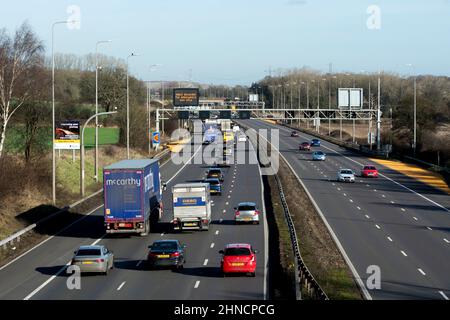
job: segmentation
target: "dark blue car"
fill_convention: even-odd
[[[321,141],[318,139],[312,139],[311,142],[311,146],[314,147],[320,147],[321,145]]]
[[[209,183],[210,187],[210,194],[214,194],[221,195],[222,193],[222,186],[220,180],[217,178],[209,178],[205,180],[205,183]]]

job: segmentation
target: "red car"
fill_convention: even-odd
[[[256,258],[257,250],[254,250],[250,244],[228,244],[224,250],[220,250],[219,253],[222,254],[221,266],[221,270],[224,277],[231,273],[244,273],[248,274],[253,277],[255,277],[256,265]]]
[[[309,142],[304,142],[299,145],[299,150],[309,151],[311,150],[311,146]]]
[[[293,131],[291,134],[291,137],[299,137],[299,135],[297,131]]]
[[[369,166],[364,166],[361,172],[361,176],[364,177],[374,177],[374,178],[378,177],[378,171],[375,166],[367,165]]]

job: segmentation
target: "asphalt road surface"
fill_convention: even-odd
[[[292,129],[257,120],[248,120],[244,123],[255,129],[279,129],[280,142],[279,150],[306,186],[343,248],[355,270],[355,274],[362,280],[368,297],[375,299],[448,299],[450,294],[450,198],[448,194],[380,165],[376,165],[382,175],[378,178],[372,179],[358,177],[355,184],[335,182],[339,168],[349,168],[359,174],[363,165],[371,163],[369,159],[328,142],[322,140],[322,146],[312,150],[321,150],[327,154],[327,161],[312,161],[312,152],[298,151],[298,145],[304,141],[311,141],[311,135],[301,133],[299,138],[290,137]],[[369,289],[367,283],[369,266],[379,266],[381,273],[381,289]]]
[[[268,266],[267,253],[267,226],[264,210],[260,225],[234,225],[234,207],[241,201],[254,201],[263,211],[262,187],[258,164],[232,164],[229,168],[225,168],[225,179],[222,196],[213,196],[212,218],[213,223],[209,231],[200,232],[172,233],[169,223],[173,216],[171,190],[172,186],[178,183],[199,181],[203,179],[208,166],[202,163],[194,164],[192,159],[189,165],[175,164],[170,161],[162,166],[162,178],[168,183],[163,195],[164,201],[164,217],[158,230],[153,231],[148,237],[115,235],[106,238],[103,225],[103,207],[99,207],[90,214],[42,243],[11,263],[0,268],[0,299],[166,299],[170,300],[187,299],[218,299],[222,300],[241,299],[261,300],[267,298],[267,270]],[[106,276],[98,275],[81,277],[81,290],[69,290],[66,283],[68,278],[66,267],[78,245],[103,244],[115,254],[115,268]],[[257,258],[256,278],[241,276],[223,278],[220,272],[220,256],[218,252],[227,244],[238,242],[250,243],[259,251]],[[147,270],[143,261],[147,253],[147,246],[158,239],[178,239],[187,246],[186,263],[184,270],[177,272],[169,270]],[[202,154],[204,147],[191,147],[198,151],[196,157]],[[254,153],[253,147],[247,145],[245,153],[249,154]]]

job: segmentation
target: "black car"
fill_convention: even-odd
[[[160,267],[171,267],[175,269],[175,270],[179,270],[183,268],[185,262],[185,250],[186,246],[181,244],[178,240],[158,240],[148,247],[149,249],[147,260],[148,266],[149,268]]]
[[[219,168],[210,168],[206,173],[206,179],[215,178],[219,179],[222,183],[224,180],[224,175],[221,169]]]

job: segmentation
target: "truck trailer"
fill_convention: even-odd
[[[137,233],[143,236],[148,234],[161,218],[163,210],[162,197],[162,193],[164,186],[161,181],[159,161],[156,159],[144,159],[142,160],[124,160],[106,167],[103,169],[104,189],[104,222],[107,233]]]
[[[208,230],[211,222],[211,210],[210,187],[208,183],[187,183],[185,184],[177,184],[172,188],[173,200],[173,213],[174,217],[173,222],[174,230],[180,231],[187,230]]]

